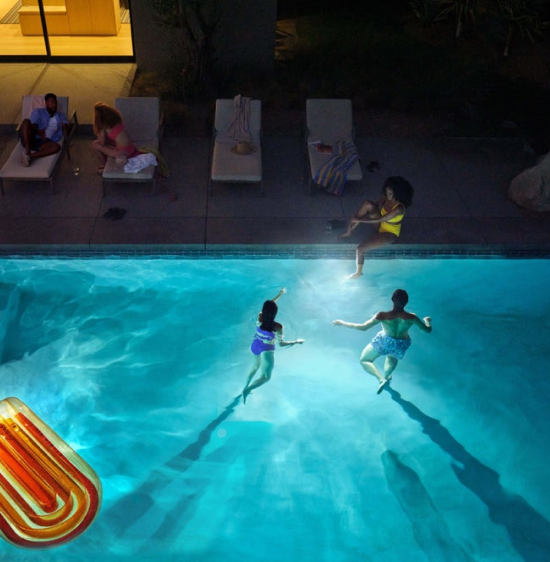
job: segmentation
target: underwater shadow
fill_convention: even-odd
[[[400,505],[402,510],[408,517],[417,544],[423,551],[427,559],[433,562],[473,562],[473,560],[455,539],[449,529],[445,520],[434,505],[425,486],[416,472],[401,461],[396,453],[387,449],[381,456],[382,463],[388,484]]]
[[[463,447],[437,419],[431,418],[410,402],[403,399],[399,392],[387,387],[392,399],[399,404],[408,416],[421,424],[423,432],[437,445],[459,464],[452,463],[452,468],[460,482],[474,493],[487,507],[491,520],[505,527],[514,547],[526,562],[547,562],[550,558],[550,523],[527,503],[522,497],[506,491],[499,482],[499,474],[476,459]]]
[[[211,436],[215,429],[233,413],[241,398],[240,393],[226,406],[221,414],[207,425],[199,434],[196,440],[161,466],[153,470],[145,482],[132,493],[125,495],[111,506],[105,515],[109,526],[116,534],[120,534],[127,529],[143,516],[155,503],[155,497],[161,489],[168,485],[191,467],[200,457],[205,446],[209,443]]]

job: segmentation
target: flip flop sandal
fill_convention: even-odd
[[[339,230],[345,228],[347,225],[347,221],[336,219],[332,219],[334,220],[329,221],[333,230]]]
[[[107,212],[104,213],[104,218],[115,220],[121,220],[126,213],[126,210],[121,208],[115,207],[113,208],[109,208]]]
[[[113,220],[119,220],[123,218],[126,213],[126,210],[122,208],[114,208],[114,210],[113,214],[110,218]]]
[[[380,165],[378,161],[371,160],[367,166],[367,168],[369,172],[373,172],[377,169],[380,169]]]

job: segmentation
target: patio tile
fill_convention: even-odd
[[[363,225],[350,239],[340,240],[337,232],[326,233],[325,226],[330,219],[346,220],[366,198],[377,200],[386,177],[400,175],[409,180],[415,189],[413,204],[407,210],[400,239],[375,255],[400,255],[414,250],[438,251],[495,247],[543,247],[550,243],[550,214],[526,213],[506,197],[511,178],[534,163],[534,155],[520,139],[472,139],[363,136],[355,139],[365,175],[362,184],[348,184],[340,198],[315,188],[310,196],[304,139],[297,132],[305,111],[294,110],[297,126],[287,134],[271,122],[275,116],[265,116],[272,134],[263,137],[263,197],[255,185],[215,184],[212,197],[208,192],[211,139],[198,133],[197,127],[168,127],[161,148],[171,175],[160,180],[155,194],[147,184],[109,184],[104,198],[101,177],[96,174],[97,164],[90,149],[92,105],[99,100],[111,103],[115,97],[127,94],[135,65],[78,65],[0,64],[0,78],[17,86],[1,93],[0,166],[4,162],[16,142],[11,123],[17,120],[22,94],[48,90],[70,94],[72,109],[77,109],[81,126],[71,146],[71,160],[63,157],[55,177],[53,194],[47,183],[5,182],[5,196],[0,198],[0,247],[3,251],[57,248],[83,248],[95,251],[154,250],[173,252],[222,248],[316,248],[352,256],[357,243],[377,229]],[[110,207],[125,208],[126,216],[117,222],[103,217]],[[380,162],[380,169],[370,172],[366,166],[372,159]],[[209,117],[202,115],[206,131]]]

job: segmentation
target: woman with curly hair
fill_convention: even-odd
[[[350,236],[357,226],[363,223],[380,225],[378,231],[375,236],[362,242],[357,246],[356,255],[356,271],[347,278],[356,278],[362,275],[364,263],[364,253],[370,250],[391,244],[397,240],[401,231],[401,227],[406,208],[411,205],[414,191],[409,182],[400,176],[394,176],[386,179],[382,189],[382,194],[378,202],[365,201],[349,221],[347,230],[340,237]]]
[[[131,140],[127,131],[122,121],[122,117],[119,111],[115,108],[100,102],[95,104],[94,109],[94,122],[93,129],[98,138],[92,143],[92,147],[100,162],[100,166],[97,171],[101,174],[105,166],[108,157],[112,157],[116,159],[118,163],[126,163],[127,159],[140,154],[140,152]]]

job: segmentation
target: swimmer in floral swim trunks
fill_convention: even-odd
[[[332,325],[348,327],[364,331],[378,324],[382,324],[382,329],[363,350],[360,360],[362,366],[366,372],[376,377],[379,381],[377,394],[380,394],[391,378],[394,370],[411,344],[409,329],[415,326],[428,333],[432,332],[431,317],[426,317],[422,320],[417,316],[404,310],[408,302],[408,293],[402,289],[398,289],[392,294],[393,310],[385,312],[379,312],[363,324],[352,323],[341,320],[333,320]],[[373,362],[382,355],[386,355],[383,376]]]

